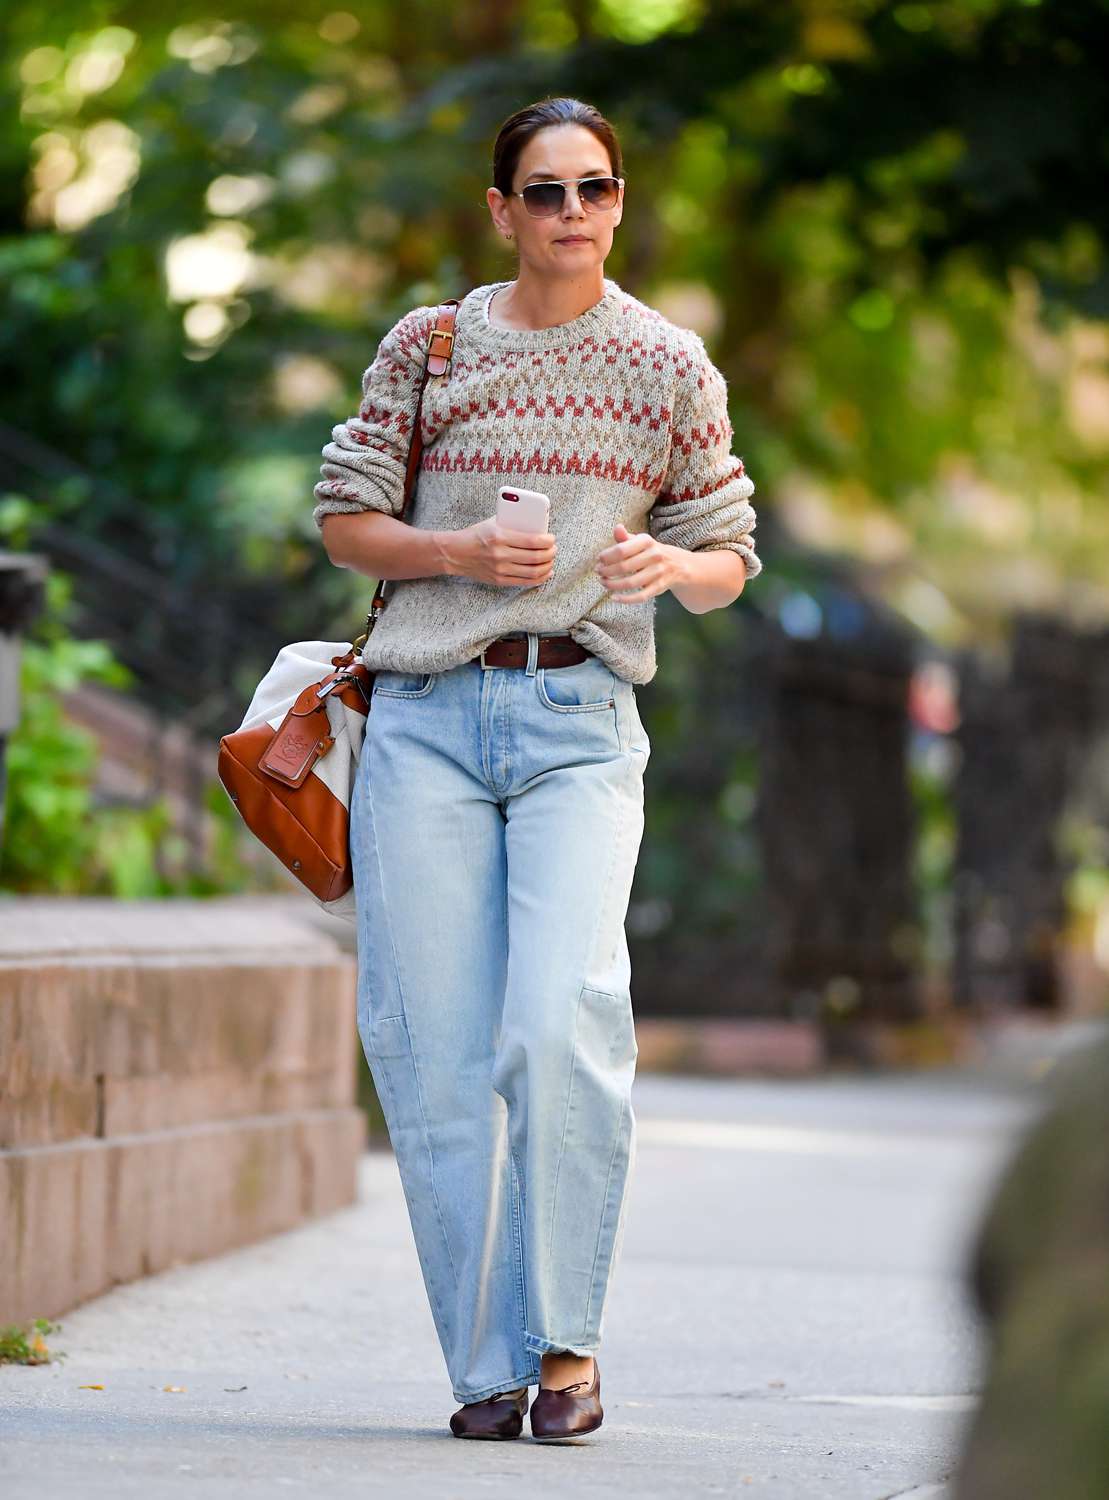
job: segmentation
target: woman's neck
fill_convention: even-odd
[[[603,266],[574,278],[542,278],[530,274],[522,266],[515,281],[498,291],[489,302],[488,315],[493,325],[511,329],[536,331],[571,321],[599,302],[605,295]]]

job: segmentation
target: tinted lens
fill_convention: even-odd
[[[584,179],[579,186],[579,196],[586,206],[593,209],[611,209],[617,201],[619,186],[617,179],[610,177]]]
[[[534,216],[548,216],[558,213],[562,207],[564,196],[564,187],[559,183],[536,183],[527,185],[522,191],[522,196],[526,209]]]
[[[559,183],[541,183],[528,184],[522,191],[522,197],[528,212],[534,216],[550,216],[561,212],[564,204],[564,187]],[[619,181],[612,177],[583,179],[579,185],[579,198],[587,208],[595,210],[607,210],[615,206],[619,193]]]

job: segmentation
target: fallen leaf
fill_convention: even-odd
[[[169,1385],[162,1387],[163,1391],[177,1393],[184,1392],[188,1389],[182,1386]]]
[[[85,1384],[78,1387],[80,1389],[104,1390],[106,1388],[101,1384]]]

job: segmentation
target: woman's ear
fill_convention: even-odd
[[[507,212],[507,200],[495,187],[489,187],[486,193],[486,198],[495,228],[498,234],[507,239],[511,239],[513,234]]]

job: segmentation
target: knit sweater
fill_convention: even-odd
[[[404,519],[421,528],[454,531],[493,515],[499,486],[513,481],[551,496],[549,529],[558,541],[552,573],[541,585],[496,585],[454,574],[395,580],[361,655],[370,670],[441,671],[466,662],[505,632],[568,633],[624,679],[644,685],[656,674],[654,621],[657,596],[630,604],[614,599],[594,570],[599,552],[615,544],[615,523],[689,550],[732,549],[744,558],[748,579],[762,571],[754,546],[753,484],[740,457],[733,456],[725,379],[709,358],[702,340],[605,278],[603,297],[576,318],[541,330],[515,330],[490,322],[487,304],[508,281],[478,286],[458,306],[450,373],[427,380],[421,417],[424,446],[415,494]],[[316,525],[328,514],[378,510],[396,516],[402,507],[408,448],[435,306],[421,305],[406,313],[387,333],[363,378],[360,412],[334,428],[314,491]]]

